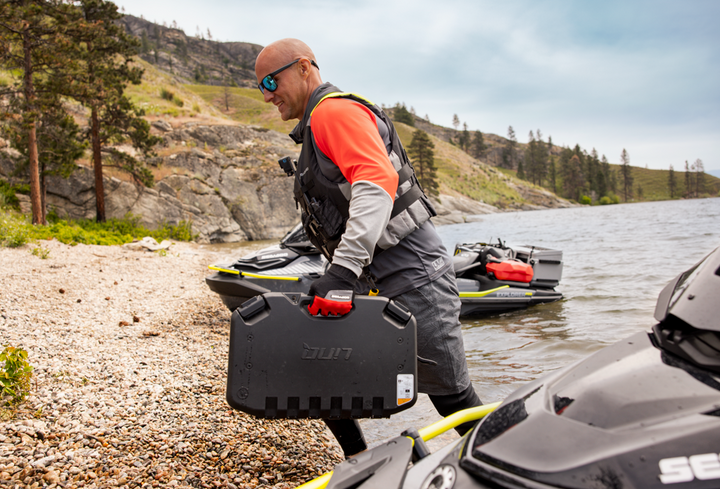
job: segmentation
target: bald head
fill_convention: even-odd
[[[277,107],[283,120],[301,119],[312,92],[323,83],[318,69],[310,63],[315,61],[315,55],[307,44],[297,39],[288,38],[276,41],[265,47],[258,55],[255,65],[256,76],[259,84],[267,75],[277,72],[272,78],[276,81],[277,87],[273,92],[265,88],[263,92],[265,102],[272,103]]]
[[[285,38],[274,42],[265,47],[260,53],[256,61],[257,68],[257,62],[266,57],[276,60],[283,65],[288,63],[296,59],[305,57],[311,60],[315,60],[315,55],[307,44],[297,39]]]

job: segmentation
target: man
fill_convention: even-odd
[[[298,160],[294,195],[302,210],[303,224],[312,242],[321,249],[331,263],[326,273],[312,284],[310,294],[322,299],[331,290],[353,290],[357,293],[374,292],[403,304],[414,314],[418,325],[418,371],[419,391],[427,393],[440,414],[446,416],[462,409],[482,405],[469,380],[459,319],[460,303],[451,260],[429,218],[437,214],[422,191],[393,125],[380,108],[359,96],[344,93],[329,83],[323,83],[314,54],[306,44],[296,39],[284,39],[266,46],[257,57],[255,71],[265,102],[275,104],[283,120],[300,120],[290,135],[295,142],[304,144]],[[348,458],[366,448],[359,424],[353,420],[325,420]],[[334,301],[325,301],[321,308],[333,312]],[[461,426],[457,430],[462,434],[472,426]]]

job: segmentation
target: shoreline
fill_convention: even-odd
[[[65,245],[54,240],[40,243],[48,252],[47,260],[31,254],[32,245],[0,249],[0,335],[3,344],[25,348],[34,369],[30,395],[17,411],[14,419],[0,418],[0,486],[93,487],[214,487],[247,488],[261,487],[292,488],[328,471],[344,459],[338,445],[321,421],[287,420],[266,421],[232,410],[224,400],[230,313],[204,283],[208,265],[217,259],[217,253],[194,243],[173,243],[166,255],[119,246]]]

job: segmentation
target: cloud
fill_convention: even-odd
[[[472,128],[503,135],[512,124],[520,138],[539,127],[556,141],[605,152],[610,159],[625,146],[639,166],[666,168],[684,154],[693,159],[700,150],[707,168],[720,167],[720,142],[713,142],[720,128],[720,30],[715,26],[720,14],[720,2],[701,0],[654,0],[586,2],[570,2],[558,0],[501,2],[486,0],[410,0],[304,1],[277,0],[271,4],[254,2],[167,0],[118,0],[128,13],[170,23],[175,18],[188,34],[210,27],[216,39],[266,44],[282,37],[297,37],[306,41],[317,55],[323,77],[343,89],[359,92],[378,103],[393,104],[401,100],[435,122],[449,126],[455,113]]]

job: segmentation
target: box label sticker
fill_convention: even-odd
[[[410,402],[414,397],[414,374],[397,374],[397,406]]]

